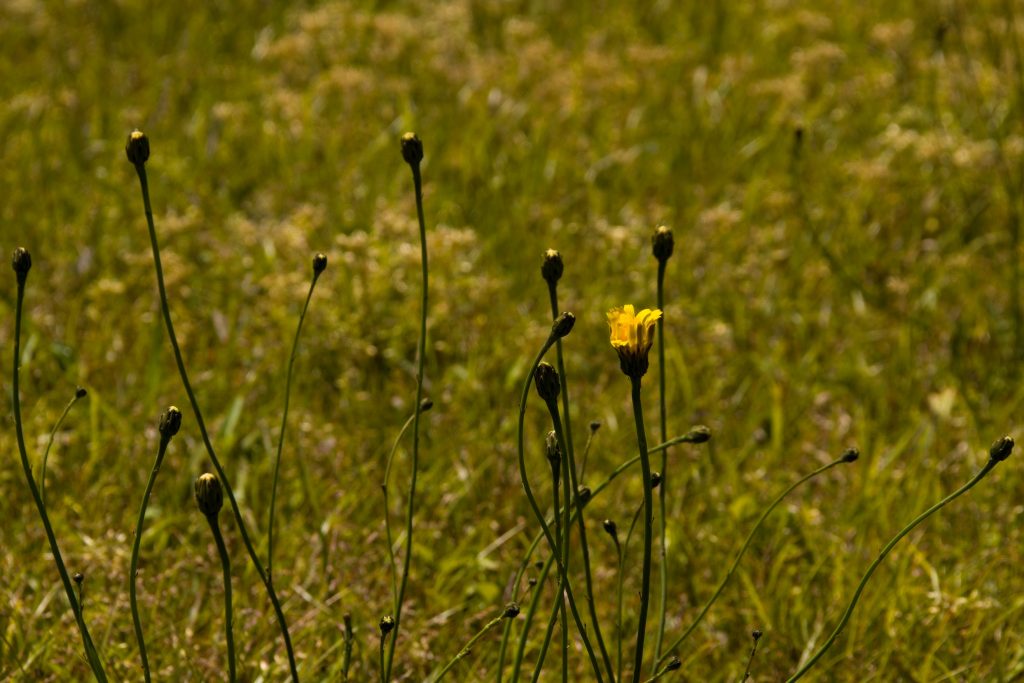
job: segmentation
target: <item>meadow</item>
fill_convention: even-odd
[[[298,344],[277,496],[273,575],[303,681],[340,680],[351,618],[350,681],[378,681],[379,621],[393,611],[392,565],[402,570],[412,435],[397,443],[386,505],[380,486],[401,426],[416,412],[421,256],[415,192],[400,141],[406,130],[419,133],[430,284],[422,394],[434,403],[421,417],[412,555],[391,680],[428,681],[513,599],[529,601],[511,582],[539,528],[523,491],[516,452],[521,391],[552,323],[544,253],[556,248],[565,262],[557,297],[576,325],[561,342],[576,452],[592,436],[581,484],[595,488],[638,451],[629,382],[609,341],[608,309],[656,307],[655,227],[671,228],[675,247],[665,266],[663,317],[643,389],[649,445],[663,442],[657,386],[664,376],[667,437],[707,425],[710,441],[672,446],[664,470],[668,580],[665,643],[676,640],[712,595],[762,511],[787,486],[856,447],[861,456],[798,487],[763,523],[718,601],[676,653],[682,666],[663,680],[741,681],[755,628],[762,632],[749,681],[785,681],[829,638],[869,564],[904,524],[976,475],[997,437],[1020,436],[1024,347],[1021,224],[1024,207],[1024,4],[1016,0],[665,2],[616,3],[520,0],[110,3],[10,0],[0,6],[0,247],[31,251],[20,343],[20,402],[28,453],[36,472],[52,428],[79,386],[88,393],[69,410],[47,459],[46,504],[69,573],[81,573],[82,613],[111,680],[142,680],[127,589],[136,519],[161,438],[160,415],[173,404],[183,413],[150,499],[139,556],[138,599],[155,681],[226,680],[222,569],[213,537],[194,500],[195,477],[212,469],[165,331],[137,174],[124,152],[130,131],[145,130],[152,148],[146,167],[170,308],[196,398],[258,554],[267,557],[268,516],[290,354],[317,252],[326,255]],[[868,583],[848,624],[807,681],[1012,681],[1024,678],[1023,478],[1016,455],[900,542]],[[7,266],[0,277],[0,379],[4,397],[0,447],[0,680],[87,681],[91,672],[19,460],[12,401],[17,285]],[[270,601],[226,503],[219,519],[231,565],[238,681],[289,681],[289,663]],[[638,468],[621,474],[584,507],[597,613],[609,643],[616,612],[617,553],[601,522],[612,519],[623,537],[645,496]],[[545,437],[552,422],[531,385],[525,416],[525,456],[540,503],[552,507]],[[487,632],[445,680],[496,680],[501,627]],[[624,577],[627,671],[640,589],[641,525],[630,543]],[[575,628],[566,664],[570,681],[595,680]],[[524,676],[530,676],[550,608],[541,609],[525,653]],[[540,680],[562,680],[559,627]],[[583,608],[578,544],[570,571]],[[644,674],[653,675],[654,609]],[[554,602],[557,571],[539,585]]]

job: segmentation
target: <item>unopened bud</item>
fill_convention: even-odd
[[[379,623],[380,632],[382,637],[384,637],[394,629],[395,625],[395,621],[393,617],[387,614],[386,616],[382,617]]]
[[[12,259],[12,266],[19,282],[23,283],[31,267],[32,263],[30,254],[26,248],[19,247],[13,252]]]
[[[162,437],[169,438],[177,434],[180,428],[182,419],[181,411],[176,406],[170,406],[160,417],[158,430]]]
[[[223,493],[220,481],[216,476],[210,473],[204,473],[197,478],[195,482],[195,498],[200,511],[209,518],[217,517],[223,505]]]
[[[549,285],[554,286],[560,279],[564,271],[564,264],[561,256],[559,252],[553,249],[548,249],[544,255],[544,259],[541,270],[542,276]]]
[[[657,488],[660,484],[662,480],[662,476],[660,472],[654,471],[651,474],[651,486],[652,490]]]
[[[667,671],[673,671],[677,670],[681,668],[681,661],[677,656],[673,656],[669,663],[665,666]]]
[[[583,486],[578,489],[577,497],[581,505],[584,505],[588,503],[592,497],[592,492],[590,488],[586,486]]]
[[[513,619],[518,616],[520,612],[520,608],[518,604],[514,602],[510,602],[505,608],[503,614],[503,618]]]
[[[537,582],[537,579],[531,576],[528,580],[528,585],[532,587],[536,586]]]
[[[851,463],[856,461],[860,456],[859,450],[855,447],[851,447],[844,452],[842,456],[842,462],[847,463]]]
[[[129,161],[137,166],[144,164],[148,159],[150,155],[150,146],[147,136],[142,132],[136,129],[129,134],[125,148],[126,155]]]
[[[432,409],[434,405],[433,399],[429,398],[423,398],[420,403],[420,412],[426,412]]]
[[[84,575],[80,572],[76,572],[73,576],[73,580],[77,585],[81,586],[84,580]]]
[[[556,339],[561,339],[567,336],[573,329],[575,322],[575,317],[573,313],[569,312],[562,312],[555,320],[552,327],[552,334]]]
[[[312,264],[314,275],[318,276],[327,268],[327,256],[322,253],[317,253],[313,258]]]
[[[75,395],[75,399],[80,399],[84,398],[87,394],[87,390],[80,386],[76,388]]]
[[[759,640],[762,636],[763,634],[761,630],[757,629],[755,629],[752,633],[752,637],[755,642]]]
[[[1013,439],[1008,436],[1004,436],[993,443],[990,449],[990,459],[996,462],[1000,462],[1007,459],[1011,454],[1015,444]]]
[[[560,391],[560,379],[558,373],[553,366],[545,362],[541,362],[537,367],[534,373],[535,387],[540,397],[546,402],[553,402],[558,398]]]
[[[674,239],[672,231],[667,226],[658,226],[652,238],[652,248],[653,254],[658,261],[662,263],[666,262],[672,255],[674,248]]]
[[[609,519],[605,519],[602,525],[605,532],[609,534],[613,539],[617,539],[617,528],[616,524],[613,520]]]
[[[595,432],[599,430],[602,424],[600,421],[592,421],[589,426],[591,432]]]
[[[412,167],[418,166],[424,157],[423,146],[421,141],[415,133],[411,132],[406,132],[401,139],[401,150],[404,160]]]
[[[686,435],[687,442],[695,444],[705,443],[711,439],[711,431],[707,426],[699,425],[692,428]]]
[[[553,479],[556,490],[559,482],[560,468],[562,455],[561,448],[556,435],[555,431],[549,431],[545,439],[546,449],[546,455],[550,465]]]

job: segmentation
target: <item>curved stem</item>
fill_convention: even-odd
[[[625,563],[628,557],[628,550],[638,521],[644,509],[644,505],[642,501],[635,511],[619,553],[619,573],[617,585],[617,631],[619,638],[618,667],[618,680],[623,681],[622,643],[624,634],[622,617],[623,613],[623,597],[624,571]]]
[[[291,677],[295,683],[299,680],[294,652],[286,620],[275,590],[250,538],[243,517],[227,476],[214,450],[197,400],[191,386],[172,322],[163,274],[158,243],[149,195],[147,177],[144,164],[134,164],[139,178],[154,262],[162,313],[181,380],[194,414],[206,450],[232,509],[238,531],[249,556],[263,583],[273,607],[285,645]]]
[[[266,570],[268,581],[273,582],[273,572],[272,574],[275,525],[276,496],[281,458],[285,439],[294,366],[302,328],[317,281],[321,272],[314,272],[304,305],[300,314],[288,362],[284,403],[278,445],[276,453],[269,515],[268,536],[268,556]]]
[[[414,413],[411,473],[407,506],[406,529],[406,545],[402,575],[397,598],[394,609],[395,625],[388,650],[387,663],[385,669],[385,681],[390,680],[395,648],[402,622],[401,613],[410,570],[413,544],[413,521],[415,509],[415,495],[418,471],[419,438],[420,434],[419,428],[422,409],[422,400],[427,327],[428,293],[428,262],[425,220],[423,210],[422,185],[419,163],[411,164],[420,234],[422,287],[420,330],[417,353],[417,386]]]
[[[641,377],[631,377],[632,399],[642,474],[644,493],[644,542],[639,613],[632,683],[639,683],[642,673],[643,655],[650,594],[650,584],[653,531],[653,492],[651,486],[651,470],[647,446],[641,399]]]
[[[889,553],[901,539],[930,516],[971,489],[987,475],[996,465],[998,461],[990,458],[984,467],[967,483],[919,515],[892,538],[868,568],[857,587],[851,600],[834,631],[822,646],[786,683],[792,683],[803,677],[821,658],[833,644],[848,622],[864,589],[874,572]]]
[[[568,673],[567,667],[568,643],[568,625],[565,604],[565,584],[560,576],[557,586],[557,592],[556,597],[531,679],[534,683],[539,680],[552,638],[555,623],[560,614],[561,620],[562,658],[562,669],[563,681],[567,679]],[[559,479],[564,479],[564,471],[561,475],[553,468],[553,522],[557,547],[555,555],[562,558],[562,562],[566,563],[567,547],[567,538],[562,529],[568,529],[568,519],[569,505],[565,506],[565,521],[560,517],[559,492]],[[567,458],[562,456],[559,466],[563,463],[567,464]]]
[[[843,457],[834,461],[811,472],[790,485],[774,499],[770,505],[764,510],[748,534],[744,542],[737,553],[730,567],[712,595],[704,605],[694,620],[681,635],[671,645],[667,647],[661,659],[655,662],[659,664],[668,657],[668,653],[677,649],[694,631],[717,600],[734,573],[748,548],[754,536],[768,517],[789,494],[806,482],[847,461]]]
[[[551,554],[545,562],[537,580],[537,584],[531,597],[531,601],[524,619],[524,624],[518,644],[516,655],[516,662],[522,661],[528,636],[532,622],[540,602],[543,592],[542,588],[545,583],[554,562],[554,556]],[[555,613],[553,612],[550,619],[554,621]],[[549,629],[552,625],[549,621]],[[540,540],[539,534],[537,540]]]
[[[222,567],[224,590],[225,620],[225,631],[229,672],[229,681],[233,683],[237,680],[236,669],[236,661],[233,634],[233,621],[231,575],[230,562],[216,515],[208,515],[207,520],[212,531],[217,548]]]
[[[62,412],[51,431],[41,460],[40,469],[40,495],[44,508],[46,504],[46,477],[48,456],[52,447],[56,435],[66,418],[70,410],[77,402],[81,397],[77,389],[74,395],[65,407]]]
[[[434,679],[434,683],[439,683],[452,668],[462,659],[470,654],[473,645],[504,618],[504,613],[494,618],[490,621],[476,634],[469,641],[448,663],[438,674]]]
[[[658,605],[659,616],[654,655],[655,664],[660,660],[666,623],[668,580],[667,549],[667,534],[666,501],[668,476],[667,467],[667,450],[662,451],[661,466],[662,483],[659,489],[659,526],[660,544],[659,581],[660,585]],[[657,322],[657,337],[659,376],[660,435],[662,443],[667,440],[666,375],[664,333],[664,319]],[[657,278],[657,309],[664,311],[664,279],[667,261],[659,258]]]
[[[399,444],[416,417],[414,412],[405,422],[394,442],[388,456],[383,482],[381,486],[384,499],[384,508],[386,539],[388,547],[389,561],[389,566],[391,570],[392,588],[392,595],[393,603],[397,604],[399,600],[397,569],[395,558],[392,531],[389,510],[389,480],[394,458]]]
[[[88,662],[95,678],[100,683],[106,683],[107,679],[100,658],[89,633],[83,617],[79,601],[76,597],[53,531],[50,521],[33,476],[25,444],[20,399],[20,363],[21,349],[20,340],[24,293],[26,274],[18,274],[12,382],[12,391],[16,437],[19,453],[29,489],[40,516],[55,563],[81,635]]]
[[[137,603],[137,569],[145,516],[151,494],[171,437],[170,435],[161,435],[158,450],[153,468],[149,477],[140,508],[136,526],[130,564],[129,581],[130,608],[132,614],[134,629],[139,648],[142,667],[146,683],[150,683],[151,675],[142,626]]]

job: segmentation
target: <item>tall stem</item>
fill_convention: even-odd
[[[131,557],[129,579],[130,605],[135,633],[139,648],[142,667],[146,683],[150,683],[151,675],[142,626],[137,603],[137,568],[144,522],[146,511],[155,482],[171,438],[169,434],[161,435],[155,462],[146,486],[137,521]]]
[[[77,390],[63,410],[57,421],[54,425],[49,436],[41,461],[40,470],[40,495],[44,508],[46,504],[46,477],[48,456],[52,447],[56,435],[65,420],[71,409],[84,394],[84,390]]]
[[[490,620],[478,633],[476,633],[470,640],[459,652],[456,656],[451,659],[448,663],[438,674],[434,679],[432,683],[439,683],[455,665],[459,661],[467,656],[471,651],[474,644],[495,626],[505,618],[504,613]]]
[[[88,662],[95,678],[100,683],[106,683],[107,679],[103,667],[84,620],[79,602],[76,597],[53,531],[50,521],[32,473],[25,445],[20,399],[20,364],[21,350],[20,339],[26,274],[18,273],[12,382],[12,390],[16,437],[19,453],[29,489],[39,513],[55,563],[81,635]]]
[[[163,274],[158,243],[150,200],[145,165],[139,162],[135,167],[139,178],[149,233],[163,317],[181,380],[194,414],[206,450],[231,506],[238,530],[249,556],[263,583],[273,606],[286,649],[291,677],[295,683],[299,680],[295,658],[287,623],[276,592],[249,536],[248,531],[228,478],[214,450],[198,403],[189,380],[172,322]]]
[[[651,484],[651,471],[645,431],[641,398],[641,377],[631,377],[632,391],[632,399],[642,474],[644,494],[644,542],[639,613],[633,674],[633,683],[641,681],[644,646],[650,594],[650,584],[653,531],[653,494]]]
[[[402,573],[397,600],[394,608],[395,628],[389,645],[385,673],[385,681],[390,680],[395,648],[402,622],[401,613],[410,570],[413,542],[413,520],[415,509],[415,495],[418,471],[418,464],[421,406],[423,387],[425,350],[427,329],[428,291],[428,263],[426,230],[423,207],[422,186],[419,163],[411,164],[420,234],[422,287],[420,330],[417,352],[417,383],[413,429],[413,442],[411,472],[407,506],[406,529],[406,546]]]
[[[229,681],[233,683],[237,680],[235,651],[233,635],[233,621],[232,598],[231,576],[230,561],[216,515],[208,515],[207,520],[212,531],[217,548],[222,567],[224,590],[225,620],[225,631],[229,672]]]
[[[661,464],[662,483],[659,489],[659,516],[660,554],[659,571],[660,587],[658,605],[659,618],[655,645],[654,660],[656,665],[661,656],[666,623],[668,580],[667,545],[666,493],[668,486],[667,449],[662,451]],[[662,443],[667,440],[666,378],[664,332],[664,319],[657,323],[657,337],[659,376],[660,435]],[[664,281],[667,259],[659,259],[657,277],[657,309],[664,311]]]

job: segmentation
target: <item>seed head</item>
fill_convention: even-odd
[[[667,226],[659,226],[656,229],[652,238],[652,249],[654,257],[661,263],[666,262],[672,255],[674,248],[674,239],[672,231]]]
[[[851,463],[856,461],[860,456],[859,448],[854,447],[850,447],[843,452],[842,458],[842,462],[847,463]]]
[[[12,253],[12,266],[19,282],[24,282],[31,267],[32,263],[30,254],[26,248],[19,247]]]
[[[552,327],[552,335],[558,339],[566,337],[573,329],[575,322],[575,317],[573,313],[569,312],[562,312],[555,320]]]
[[[994,442],[990,449],[990,459],[996,462],[1000,462],[1007,459],[1011,454],[1015,444],[1013,439],[1008,436],[1004,436]]]
[[[421,399],[420,406],[420,412],[426,412],[432,409],[434,405],[434,403],[432,399],[428,397]]]
[[[318,252],[313,258],[312,264],[314,275],[318,276],[327,268],[327,255]]]
[[[129,161],[137,166],[144,164],[148,159],[150,155],[150,147],[148,137],[142,132],[136,129],[129,134],[125,148],[126,155]]]
[[[216,476],[210,473],[204,473],[197,478],[195,482],[195,497],[199,510],[209,518],[213,518],[217,516],[223,505],[223,493],[220,481]]]
[[[665,666],[667,671],[673,671],[678,670],[681,666],[681,662],[677,656],[673,656],[669,663]]]
[[[75,399],[80,399],[84,398],[87,394],[87,390],[80,386],[76,388],[75,395]]]
[[[510,602],[505,608],[503,615],[504,618],[513,619],[518,616],[520,612],[520,608],[518,604],[514,602]]]
[[[382,638],[388,635],[395,627],[395,619],[390,615],[386,615],[379,621],[379,626]]]
[[[170,406],[160,417],[158,430],[161,436],[169,439],[178,433],[181,425],[182,415],[180,410],[174,406]]]
[[[410,166],[414,167],[418,166],[424,157],[423,146],[421,141],[415,133],[411,132],[406,132],[401,139],[401,150],[403,158]]]
[[[553,366],[545,362],[541,362],[538,366],[534,373],[534,377],[536,389],[540,397],[546,402],[550,402],[554,401],[558,398],[560,391],[560,379],[558,373]]]
[[[557,250],[549,249],[545,253],[541,270],[542,276],[550,286],[554,286],[560,279],[564,271],[564,264],[560,254]]]

